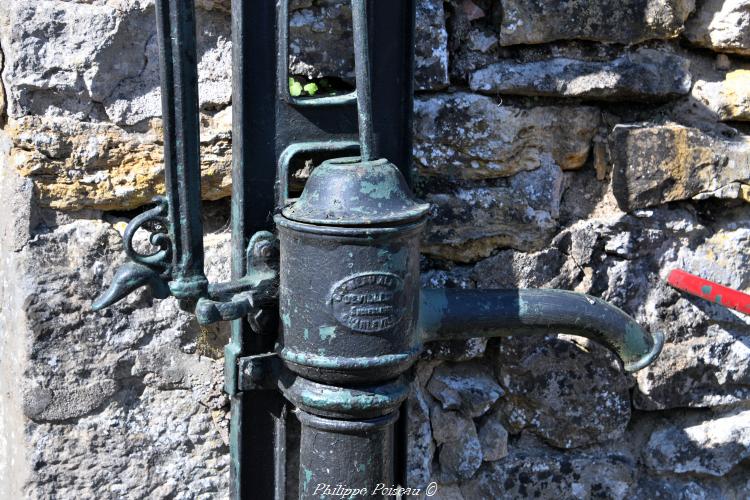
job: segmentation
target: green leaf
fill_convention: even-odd
[[[294,97],[298,97],[302,94],[303,88],[300,82],[298,82],[293,78],[289,77],[289,91],[291,96]]]
[[[312,82],[307,84],[302,88],[311,96],[315,95],[318,91],[319,89],[317,84]]]

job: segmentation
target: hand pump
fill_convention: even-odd
[[[372,492],[378,484],[405,486],[403,455],[405,436],[399,430],[399,409],[410,389],[409,370],[428,342],[462,338],[568,333],[590,338],[615,351],[630,372],[652,363],[663,345],[663,335],[647,333],[621,310],[597,298],[562,290],[421,290],[419,284],[419,246],[429,207],[415,199],[409,187],[415,0],[352,0],[356,92],[316,98],[291,97],[288,88],[288,0],[233,2],[233,113],[232,281],[210,285],[203,274],[194,0],[157,0],[162,82],[167,197],[131,221],[124,235],[126,251],[133,261],[117,271],[110,289],[92,305],[96,309],[110,306],[141,285],[149,285],[157,298],[173,295],[204,324],[232,319],[232,339],[226,350],[226,390],[231,396],[232,497],[237,498],[320,498],[321,483]],[[289,198],[288,172],[293,159],[323,153],[330,158],[315,168],[299,198]],[[151,235],[157,251],[147,256],[133,250],[132,236],[146,221],[160,219],[170,231]]]

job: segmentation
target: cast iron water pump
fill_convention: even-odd
[[[419,246],[429,207],[415,199],[409,188],[415,0],[352,0],[356,92],[309,98],[292,97],[288,85],[288,0],[232,1],[233,61],[233,124],[232,281],[210,284],[204,275],[200,192],[199,121],[194,0],[156,0],[163,106],[166,196],[156,200],[156,206],[133,219],[124,234],[125,248],[132,261],[119,269],[109,290],[92,304],[97,310],[115,303],[140,286],[149,285],[155,298],[174,296],[204,324],[232,319],[232,338],[226,349],[226,390],[231,397],[232,494],[234,498],[326,498],[319,485],[337,485],[382,496],[376,485],[405,486],[405,437],[399,409],[409,391],[410,369],[427,342],[470,337],[567,333],[588,337],[614,350],[630,372],[651,363],[662,347],[663,335],[647,333],[622,311],[596,298],[561,290],[421,290],[419,284]],[[289,195],[289,165],[300,158],[328,157],[314,170],[298,199]],[[137,253],[132,242],[135,231],[152,221],[160,222],[150,240],[156,251],[150,254]]]

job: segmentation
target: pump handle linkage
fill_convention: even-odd
[[[179,299],[181,307],[194,311],[200,323],[205,324],[256,315],[276,299],[277,287],[277,273],[269,263],[276,255],[274,237],[266,232],[249,243],[246,261],[250,263],[246,276],[231,282],[209,285],[204,273],[203,229],[201,216],[200,153],[197,59],[194,0],[156,0],[157,33],[159,47],[164,141],[164,170],[166,197],[154,198],[155,207],[134,218],[127,226],[123,236],[125,251],[132,261],[122,266],[115,275],[110,288],[93,302],[92,309],[96,311],[114,304],[141,286],[149,286],[154,297],[162,299],[172,295]],[[148,241],[160,249],[151,254],[140,254],[134,247],[134,238],[139,229],[156,222],[158,226]]]
[[[377,484],[406,485],[406,443],[401,405],[410,391],[410,370],[429,342],[477,337],[525,336],[564,333],[590,338],[616,353],[627,371],[637,371],[655,360],[664,344],[662,333],[649,334],[623,311],[595,297],[563,290],[487,290],[421,289],[420,284],[420,242],[430,207],[416,199],[409,186],[413,87],[415,0],[352,0],[356,92],[312,98],[292,97],[288,92],[289,0],[232,2],[233,42],[233,120],[232,281],[210,284],[204,274],[200,184],[199,118],[194,0],[156,0],[161,72],[166,196],[131,221],[124,234],[124,248],[131,261],[118,270],[108,291],[92,302],[95,311],[110,306],[141,286],[149,286],[155,298],[178,297],[181,307],[193,311],[201,324],[232,320],[232,338],[225,351],[225,388],[231,398],[230,449],[233,498],[318,498],[316,484],[342,484],[372,491]],[[308,155],[329,157],[314,169],[298,198],[289,191],[288,176],[293,160]],[[150,229],[151,253],[140,253],[134,240],[139,228]]]

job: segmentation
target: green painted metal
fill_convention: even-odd
[[[409,190],[402,175],[397,167],[385,159],[366,161],[360,161],[359,157],[344,157],[325,161],[313,171],[300,198],[282,211],[283,216],[291,220],[313,225],[354,227],[355,226],[380,226],[395,222],[406,223],[421,219],[429,209],[429,205],[417,201]]]
[[[616,353],[623,362],[626,371],[636,371],[650,364],[659,355],[665,339],[661,332],[648,333],[622,310],[598,298],[564,290],[547,289],[541,290],[474,290],[452,289],[426,289],[421,292],[420,325],[423,342],[482,337],[545,335],[552,333],[561,333],[581,336],[594,340]]]
[[[289,400],[297,407],[311,413],[331,418],[372,418],[390,413],[398,408],[402,402],[406,400],[409,390],[409,383],[405,378],[401,377],[383,384],[348,387],[341,388],[321,383],[298,376],[288,372],[282,372],[279,381],[279,386]]]
[[[168,201],[167,206],[169,217],[169,235],[172,245],[172,264],[169,286],[172,294],[181,299],[196,299],[205,293],[208,283],[203,271],[203,234],[201,214],[200,175],[200,127],[198,107],[197,64],[195,13],[193,0],[157,0],[157,35],[159,39],[162,98],[162,118],[164,134],[165,181]]]

